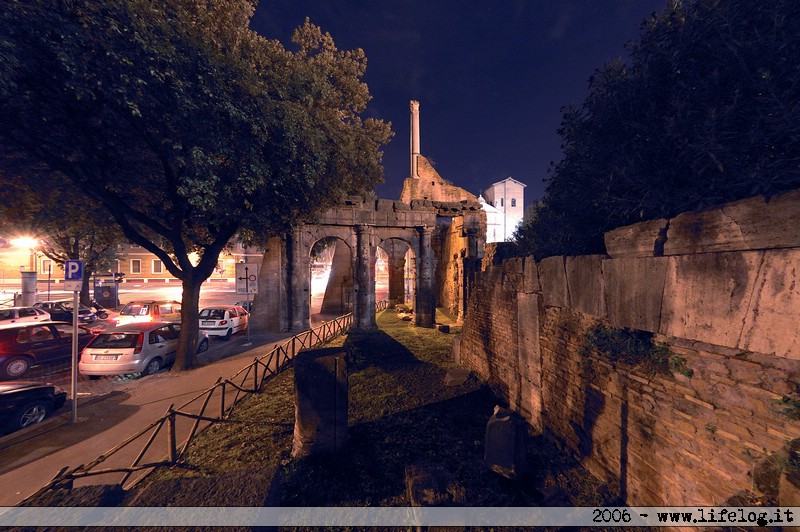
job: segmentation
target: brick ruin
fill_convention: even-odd
[[[755,499],[791,507],[800,503],[800,336],[797,325],[800,317],[800,190],[765,201],[762,197],[735,202],[718,209],[623,227],[606,234],[607,255],[551,257],[538,262],[529,257],[491,261],[480,274],[469,302],[463,333],[453,350],[457,361],[485,379],[533,428],[554,438],[596,476],[607,481],[628,504],[639,506],[750,505]],[[635,359],[633,338],[646,348]]]

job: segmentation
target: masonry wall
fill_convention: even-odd
[[[791,192],[766,202],[760,197],[733,203],[720,209],[620,228],[606,235],[607,256],[596,256],[511,259],[490,267],[481,275],[469,304],[463,334],[455,352],[458,360],[492,384],[535,428],[553,436],[597,476],[608,481],[630,505],[719,505],[741,501],[744,493],[788,506],[800,501],[788,451],[800,448],[799,395],[800,371],[800,192]],[[639,331],[669,349],[669,370],[654,373],[645,363],[634,366],[600,355],[586,333],[596,325]]]

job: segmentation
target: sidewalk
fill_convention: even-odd
[[[21,430],[0,438],[0,483],[4,488],[0,493],[0,506],[14,506],[44,486],[64,467],[73,467],[91,462],[162,416],[172,404],[179,406],[211,387],[221,378],[225,380],[250,363],[255,358],[265,354],[292,334],[252,334],[248,341],[247,336],[235,337],[225,347],[204,357],[205,353],[198,356],[198,361],[202,366],[183,372],[163,372],[141,379],[120,383],[113,392],[99,397],[79,398],[78,418],[75,424],[71,424],[71,407],[69,401],[56,415],[35,426]],[[124,450],[129,456],[128,465],[133,461],[141,446],[131,445]],[[183,441],[179,434],[176,440]]]

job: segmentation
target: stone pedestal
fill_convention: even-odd
[[[484,465],[493,471],[509,479],[515,479],[523,474],[525,465],[525,438],[526,434],[523,422],[510,411],[497,405],[493,415],[487,423],[485,439],[485,450]]]
[[[295,423],[293,441],[292,456],[296,458],[326,452],[336,452],[344,447],[347,434],[348,392],[348,377],[344,351],[337,348],[324,348],[302,352],[293,359],[295,387]]]

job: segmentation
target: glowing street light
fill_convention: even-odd
[[[19,248],[28,249],[30,253],[30,271],[35,271],[35,248],[39,245],[39,241],[32,237],[19,237],[10,240],[10,243],[14,246]]]

